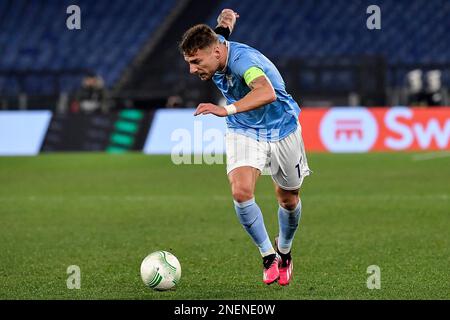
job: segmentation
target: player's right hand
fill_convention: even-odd
[[[197,108],[194,114],[194,116],[201,115],[212,114],[220,117],[224,117],[228,115],[228,114],[225,108],[214,104],[208,103],[200,103]]]

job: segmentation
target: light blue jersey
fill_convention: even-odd
[[[270,81],[275,91],[277,99],[274,102],[250,111],[238,113],[233,115],[227,116],[226,120],[229,130],[237,131],[257,140],[277,141],[284,138],[296,130],[300,109],[298,105],[286,91],[284,81],[274,64],[260,52],[250,46],[236,42],[226,41],[223,37],[219,35],[219,41],[225,42],[228,47],[228,54],[226,70],[223,72],[216,72],[212,79],[221,91],[228,104],[233,103],[243,98],[250,90],[244,79],[243,75],[249,68],[254,67],[261,69]]]

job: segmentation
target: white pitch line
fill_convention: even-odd
[[[412,159],[413,161],[417,161],[430,160],[440,158],[450,157],[450,152],[438,151],[440,152],[433,152],[421,154],[417,154],[413,155]]]

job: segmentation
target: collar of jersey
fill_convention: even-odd
[[[230,52],[230,47],[229,42],[225,40],[226,41],[224,41],[227,48],[227,56],[225,66],[223,69],[224,70],[217,71],[217,73],[222,74],[226,73],[226,72],[228,65],[229,58]]]

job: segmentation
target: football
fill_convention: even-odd
[[[140,269],[141,277],[145,285],[155,290],[169,290],[176,286],[181,277],[181,266],[177,258],[169,252],[165,251],[157,251],[150,254],[142,261]]]

